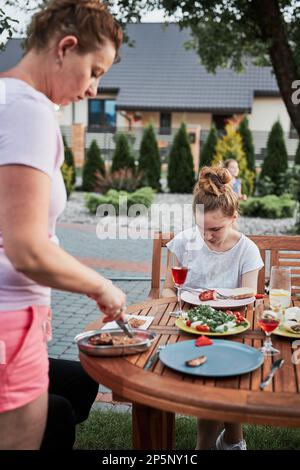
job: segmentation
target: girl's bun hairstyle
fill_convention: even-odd
[[[27,51],[33,48],[40,50],[47,48],[54,37],[57,41],[68,35],[73,35],[77,37],[78,41],[78,52],[84,54],[92,51],[104,43],[108,39],[113,43],[116,49],[116,58],[118,58],[118,52],[122,42],[123,34],[120,26],[110,12],[105,4],[98,0],[51,0],[47,8],[42,10],[35,14],[29,27],[26,43]]]
[[[194,196],[193,207],[195,212],[197,204],[202,204],[206,212],[221,209],[224,214],[229,217],[233,216],[238,212],[239,206],[238,197],[233,191],[231,183],[232,177],[230,173],[227,169],[220,166],[213,167],[203,167],[199,175],[198,181],[195,186],[193,194]]]

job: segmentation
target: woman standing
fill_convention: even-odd
[[[0,74],[1,85],[5,90],[5,103],[0,105],[0,335],[2,348],[0,371],[0,449],[39,449],[43,435],[47,413],[48,361],[46,344],[50,327],[50,288],[85,294],[96,301],[106,318],[113,319],[123,314],[125,310],[125,295],[107,279],[80,263],[57,245],[55,234],[55,224],[66,203],[66,194],[60,168],[63,161],[64,150],[60,132],[54,113],[54,104],[65,105],[96,95],[100,78],[108,71],[117,58],[122,39],[121,29],[104,5],[97,0],[52,0],[47,8],[35,15],[29,30],[26,55],[16,67]]]

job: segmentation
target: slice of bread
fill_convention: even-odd
[[[238,288],[232,289],[232,298],[235,299],[243,299],[250,298],[255,296],[255,293],[253,289],[245,287],[240,287],[242,288]]]

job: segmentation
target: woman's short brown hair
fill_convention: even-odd
[[[88,53],[96,49],[99,45],[103,45],[108,38],[115,45],[116,51],[116,60],[118,57],[118,52],[122,42],[123,34],[120,26],[110,12],[105,4],[98,0],[51,0],[47,8],[35,14],[28,29],[28,36],[26,42],[27,51],[33,48],[40,50],[46,49],[53,37],[59,40],[65,36],[69,35],[73,35],[77,37],[78,41],[77,49],[80,54]]]
[[[193,208],[195,213],[198,204],[204,206],[204,212],[214,211],[220,209],[225,216],[231,217],[238,213],[239,207],[239,202],[237,196],[233,190],[231,184],[232,176],[226,168],[218,167],[203,167],[199,175],[199,179],[194,188],[194,193]]]

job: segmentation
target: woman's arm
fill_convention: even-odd
[[[93,298],[107,315],[114,316],[125,304],[125,296],[122,291],[112,285],[110,281],[104,278],[95,271],[85,266],[48,239],[48,220],[51,180],[49,176],[42,172],[30,167],[19,165],[0,166],[0,229],[2,233],[5,252],[15,269],[40,284],[58,289],[85,294]]]

